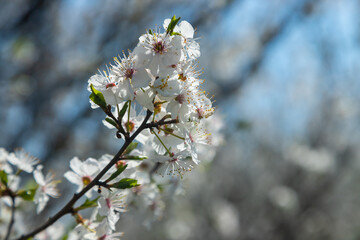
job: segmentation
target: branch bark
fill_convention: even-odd
[[[124,144],[118,152],[114,157],[96,177],[84,188],[78,193],[75,193],[69,202],[58,212],[54,216],[49,218],[45,223],[31,232],[22,236],[17,239],[20,240],[25,240],[36,235],[37,234],[53,224],[59,219],[65,215],[71,213],[73,209],[73,205],[88,191],[93,187],[99,184],[100,180],[111,167],[116,164],[116,163],[130,143],[134,140],[139,133],[146,128],[147,124],[146,124],[152,114],[152,112],[148,110],[145,118],[140,126],[137,130],[130,138],[126,139]]]

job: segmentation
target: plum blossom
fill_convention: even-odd
[[[126,195],[124,191],[120,191],[110,192],[109,190],[105,189],[102,191],[102,195],[98,201],[98,205],[99,207],[98,211],[99,215],[104,216],[106,216],[109,226],[112,230],[115,230],[115,225],[119,219],[120,217],[119,213],[125,211],[126,203]]]
[[[43,167],[42,165],[38,165],[34,172],[33,171],[35,182],[39,185],[36,191],[34,201],[37,205],[37,214],[38,214],[43,210],[47,203],[49,199],[49,196],[56,198],[60,196],[60,194],[56,186],[59,182],[54,180],[55,175],[54,174],[50,172],[44,177],[44,176],[41,171]]]
[[[10,153],[8,157],[8,161],[12,164],[16,166],[17,168],[22,170],[28,173],[31,173],[34,169],[34,165],[36,165],[39,161],[40,160],[33,156],[32,156],[27,153],[22,149],[17,149],[13,152],[15,153]]]
[[[79,160],[79,158],[75,157],[70,161],[70,167],[73,171],[67,171],[64,175],[68,180],[74,184],[78,185],[78,187],[77,192],[81,191],[85,186],[89,184],[100,171],[100,164],[96,159],[90,158],[83,162]],[[88,197],[92,197],[92,192],[88,191],[85,195]]]

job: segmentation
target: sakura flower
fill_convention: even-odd
[[[175,96],[180,94],[181,89],[180,82],[177,75],[175,74],[170,74],[172,75],[165,76],[161,76],[157,78],[154,82],[154,87],[159,96],[164,98],[171,97]]]
[[[182,149],[183,138],[182,137],[182,133],[179,128],[175,125],[164,125],[160,127],[159,128],[160,131],[158,133],[154,132],[154,136],[153,139],[149,139],[149,145],[151,141],[151,145],[156,152],[160,155],[166,154],[165,153],[170,149],[174,150],[175,149]]]
[[[198,92],[198,94],[194,95],[195,97],[193,100],[193,107],[192,105],[193,110],[191,114],[191,116],[192,120],[196,121],[200,121],[202,119],[210,117],[214,112],[214,107],[212,107],[212,103],[210,99],[202,92]]]
[[[145,60],[139,60],[145,63],[145,61],[150,63],[146,66],[151,72],[154,76],[158,76],[160,74],[167,75],[169,71],[173,71],[172,66],[175,65],[184,57],[182,52],[181,37],[179,36],[170,36],[165,33],[149,33],[142,35],[139,39],[139,44],[134,50],[135,53],[141,53],[141,54]]]
[[[58,181],[55,181],[54,178],[55,175],[49,172],[45,178],[41,171],[43,167],[42,165],[38,165],[36,169],[35,169],[33,173],[35,181],[39,185],[36,192],[35,196],[34,201],[37,205],[37,214],[38,214],[43,210],[47,203],[49,199],[49,196],[56,198],[60,196],[59,192],[56,186],[58,183]]]
[[[200,45],[195,41],[194,36],[195,31],[191,24],[189,22],[185,21],[181,21],[179,25],[174,27],[174,32],[179,33],[183,38],[183,42],[185,46],[187,54],[190,59],[194,59],[200,57]],[[167,29],[168,26],[171,20],[172,19],[165,19],[163,25],[164,29]]]
[[[115,230],[115,225],[119,219],[119,213],[125,211],[126,201],[126,194],[122,191],[110,192],[109,190],[105,189],[104,189],[102,193],[102,197],[98,200],[99,209],[98,211],[99,215],[104,216],[106,216],[109,225],[112,230]]]
[[[101,168],[99,163],[96,159],[90,158],[83,162],[78,159],[80,158],[74,157],[70,162],[70,167],[73,171],[67,171],[64,175],[64,177],[68,179],[71,182],[77,185],[78,185],[78,187],[77,192],[81,191],[84,187],[90,183],[93,179],[100,171]],[[91,197],[92,193],[93,192],[89,191],[85,194],[89,199]]]
[[[154,105],[153,103],[155,98],[155,94],[156,94],[153,88],[148,87],[144,89],[137,90],[135,99],[136,99],[137,102],[146,109],[149,109],[150,111],[154,111]]]
[[[159,167],[157,168],[156,172],[162,176],[170,175],[174,176],[178,176],[182,177],[183,176],[185,172],[190,171],[193,167],[191,159],[191,155],[188,150],[184,150],[176,153],[170,152],[170,154],[163,156],[165,155],[160,155],[149,157],[150,160],[160,163]]]
[[[30,173],[33,171],[34,167],[39,161],[37,158],[32,156],[27,153],[22,149],[17,149],[13,152],[15,153],[10,153],[8,157],[8,161],[12,164],[18,167],[18,169],[20,169],[26,172]]]
[[[198,155],[198,149],[199,145],[209,145],[210,143],[210,134],[204,129],[197,125],[194,126],[186,128],[184,128],[185,134],[185,142],[191,154],[193,162],[196,164],[200,163],[199,162]]]
[[[111,105],[115,105],[119,103],[123,100],[119,95],[119,88],[118,84],[117,79],[115,76],[111,75],[105,71],[101,72],[99,70],[99,74],[96,74],[91,77],[88,81],[88,91],[91,92],[90,85],[92,84],[96,90],[100,91],[103,95],[105,99],[106,102]],[[93,108],[97,108],[98,106],[91,101],[90,101],[92,109]]]
[[[99,223],[95,223],[96,225],[95,229],[91,232],[84,235],[83,238],[83,239],[92,240],[120,240],[120,237],[124,235],[123,234],[122,232],[113,233],[113,232],[109,227],[109,225],[105,218]]]
[[[9,174],[12,173],[12,169],[8,162],[8,158],[9,154],[4,148],[0,148],[0,170],[4,170],[5,172]]]
[[[114,76],[118,77],[121,85],[121,83],[125,84],[125,83],[130,85],[132,89],[144,88],[148,86],[151,80],[148,76],[142,64],[140,59],[144,57],[140,52],[130,53],[127,57],[123,52],[123,57],[118,56],[120,58],[115,57],[114,59],[115,63],[112,67],[112,72]],[[131,92],[135,92],[134,90]]]

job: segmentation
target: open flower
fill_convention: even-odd
[[[126,201],[126,196],[124,192],[125,191],[121,191],[111,192],[105,188],[102,193],[102,197],[98,200],[99,209],[98,211],[99,215],[104,216],[106,216],[109,225],[112,230],[115,230],[115,225],[119,219],[119,213],[125,211]]]
[[[78,185],[78,187],[77,192],[81,191],[85,186],[89,184],[100,171],[101,167],[99,163],[96,159],[90,158],[83,162],[79,160],[79,158],[75,157],[70,161],[70,167],[73,171],[67,171],[64,175],[64,177],[68,179],[71,182],[77,185]],[[91,197],[92,193],[93,192],[89,191],[85,194],[89,199]]]
[[[43,167],[42,165],[38,165],[36,169],[33,173],[34,174],[34,178],[37,184],[39,185],[35,195],[34,201],[37,205],[37,214],[38,214],[43,210],[47,203],[49,199],[49,196],[56,198],[60,196],[59,192],[56,186],[59,182],[54,180],[54,174],[50,172],[44,178],[44,176],[41,171]]]
[[[39,161],[40,160],[33,156],[32,156],[27,153],[22,149],[17,149],[13,152],[15,153],[10,153],[8,157],[8,161],[12,164],[16,166],[20,169],[26,172],[30,173],[33,171],[34,167]]]

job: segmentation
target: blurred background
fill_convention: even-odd
[[[104,114],[99,110],[91,110],[86,89],[88,78],[123,50],[134,49],[140,35],[147,29],[162,25],[164,19],[177,15],[196,27],[202,54],[199,65],[204,69],[205,88],[215,97],[224,140],[212,161],[206,161],[185,179],[185,194],[176,197],[168,207],[163,218],[149,230],[131,221],[131,214],[124,215],[121,224],[125,239],[241,239],[252,240],[275,239],[360,239],[360,80],[360,0],[190,0],[75,0],[50,1],[40,0],[0,0],[0,146],[10,151],[19,146],[41,159],[46,169],[55,169],[59,178],[68,168],[70,159],[74,156],[84,159],[91,156],[97,158],[104,153],[116,153],[121,145],[112,132],[101,124]],[[65,179],[61,185],[63,196],[60,201],[70,199],[70,185]],[[45,216],[60,208],[51,200],[48,210],[38,218],[42,222]]]

